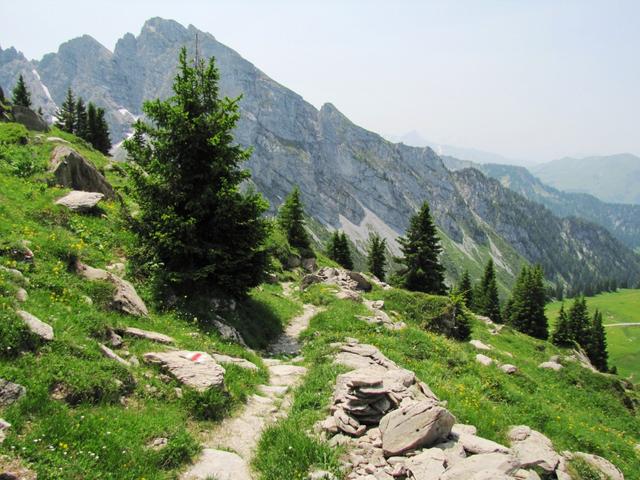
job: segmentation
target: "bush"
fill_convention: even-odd
[[[44,170],[43,166],[39,160],[37,155],[32,149],[27,146],[20,146],[12,144],[4,145],[0,144],[0,160],[7,165],[10,174],[23,178],[29,177]]]
[[[27,129],[23,125],[16,123],[0,123],[0,145],[9,145],[13,144],[18,145],[26,145],[28,142],[29,134]]]
[[[220,420],[228,414],[232,406],[232,400],[230,395],[221,389],[215,388],[210,388],[203,392],[199,392],[194,390],[187,390],[184,395],[184,401],[188,410],[195,419],[200,420]]]
[[[172,469],[188,462],[201,450],[200,446],[187,431],[182,431],[169,438],[167,445],[158,452],[157,465],[163,469]]]

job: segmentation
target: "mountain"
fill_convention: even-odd
[[[640,206],[625,204],[606,203],[589,194],[569,193],[558,190],[545,184],[523,167],[509,165],[487,164],[479,164],[450,157],[442,157],[446,166],[452,170],[459,170],[465,168],[474,168],[482,172],[489,177],[497,179],[502,185],[530,200],[545,206],[557,216],[562,217],[578,217],[593,222],[606,228],[619,240],[632,249],[640,249]]]
[[[596,156],[578,159],[574,158],[564,158],[530,168],[532,173],[545,183],[561,190],[571,192],[588,193],[606,202],[635,204],[640,206],[640,157],[626,153],[607,156]]]
[[[253,155],[246,165],[251,169],[253,181],[275,209],[295,184],[299,185],[308,212],[323,228],[342,228],[361,249],[372,229],[389,239],[392,252],[398,253],[396,237],[405,231],[410,217],[424,200],[428,201],[441,232],[451,281],[466,267],[477,278],[489,256],[495,258],[502,287],[510,286],[523,261],[541,261],[550,245],[560,250],[548,253],[554,261],[545,262],[548,277],[564,284],[613,278],[621,282],[640,277],[640,260],[603,229],[587,222],[573,223],[545,217],[545,221],[555,220],[558,227],[551,232],[527,222],[525,212],[541,209],[538,205],[514,194],[494,181],[490,192],[500,198],[500,216],[472,202],[486,185],[486,178],[471,177],[472,183],[464,182],[446,168],[441,159],[430,147],[418,148],[389,142],[378,135],[355,125],[330,103],[318,110],[300,96],[270,78],[234,51],[192,26],[186,28],[174,21],[155,18],[146,22],[138,36],[126,34],[111,52],[87,35],[62,44],[58,51],[26,66],[38,73],[42,86],[47,86],[54,101],[60,105],[69,86],[86,100],[105,107],[115,142],[127,136],[132,120],[141,115],[142,100],[170,95],[179,49],[185,44],[192,52],[197,35],[200,56],[214,56],[220,71],[221,94],[232,96],[243,95],[240,105],[241,118],[235,134],[240,144],[253,146]],[[1,63],[2,78],[9,78],[8,69],[15,74],[15,65]],[[518,211],[520,223],[496,224]],[[566,237],[566,242],[559,244],[551,235]]]

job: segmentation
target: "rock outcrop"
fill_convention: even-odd
[[[9,381],[4,379],[0,378],[0,407],[6,407],[16,402],[20,399],[26,394],[26,390],[23,386]]]
[[[70,192],[56,201],[56,204],[64,206],[73,211],[81,213],[89,213],[95,211],[98,204],[105,196],[101,193],[75,190]]]
[[[70,147],[61,145],[56,147],[52,153],[50,161],[50,169],[54,178],[55,184],[75,190],[87,192],[95,192],[103,194],[104,198],[109,199],[115,198],[115,193],[113,188],[101,173],[97,169],[94,165]]]
[[[49,130],[49,127],[45,120],[37,113],[29,108],[19,105],[13,105],[11,112],[14,121],[23,125],[28,129],[34,131],[45,132]]]
[[[143,358],[146,363],[156,364],[175,378],[181,383],[198,391],[204,391],[210,388],[222,388],[224,385],[224,376],[225,372],[224,368],[215,361],[212,356],[204,352],[198,352],[177,350],[179,351],[155,352],[146,353]]]

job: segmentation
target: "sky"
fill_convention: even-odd
[[[317,108],[329,101],[358,125],[384,135],[402,135],[412,130],[433,142],[494,152],[521,163],[537,163],[567,156],[602,155],[627,152],[640,156],[640,1],[594,0],[460,0],[456,1],[368,0],[232,0],[111,0],[107,3],[84,0],[57,0],[53,9],[50,1],[30,0],[19,2],[2,0],[0,42],[3,49],[13,45],[29,58],[38,59],[67,40],[88,33],[112,51],[117,40],[127,32],[138,34],[145,20],[155,16],[173,19],[185,25],[192,24],[239,52],[275,80],[297,92]]]

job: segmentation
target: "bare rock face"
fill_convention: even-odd
[[[607,460],[599,456],[581,452],[571,452],[573,453],[564,452],[563,455],[569,459],[576,458],[582,459],[594,468],[598,470],[605,475],[611,480],[624,480],[624,475],[617,467]]]
[[[21,385],[8,381],[4,379],[0,378],[0,407],[5,407],[10,405],[16,402],[26,394],[26,389]]]
[[[549,472],[555,471],[561,457],[554,451],[552,442],[544,435],[526,426],[515,426],[507,433],[514,453],[524,468],[537,467]]]
[[[134,287],[127,281],[111,273],[104,270],[91,267],[78,261],[76,264],[76,272],[85,278],[91,281],[99,280],[111,282],[116,288],[113,298],[112,305],[114,309],[136,316],[148,317],[148,311],[146,305],[137,293]]]
[[[386,456],[397,455],[416,448],[430,446],[446,438],[449,434],[455,422],[455,417],[446,409],[438,405],[432,399],[412,404],[406,407],[402,407],[386,415],[380,422],[380,430],[382,434],[383,449]]]
[[[50,169],[54,176],[55,184],[76,190],[87,192],[95,192],[102,193],[106,199],[111,199],[115,198],[115,193],[113,188],[106,179],[97,169],[94,165],[70,147],[60,145],[56,147],[52,153],[50,161]]]
[[[43,322],[33,315],[27,312],[19,309],[16,313],[23,321],[30,331],[35,335],[46,341],[50,341],[54,339],[54,335],[53,328],[47,323]]]
[[[104,195],[102,193],[74,190],[56,201],[56,204],[64,206],[73,211],[81,213],[87,213],[93,211],[99,202],[103,199]]]
[[[151,352],[144,355],[144,362],[152,364],[157,364],[183,384],[201,392],[213,387],[218,388],[223,387],[225,370],[208,354],[203,352],[181,351],[170,351],[166,352]]]
[[[471,456],[450,467],[446,471],[440,478],[440,480],[479,480],[476,476],[481,472],[489,472],[494,476],[482,477],[486,480],[501,478],[499,475],[503,476],[514,474],[520,467],[518,460],[514,456],[501,453],[489,453]]]

